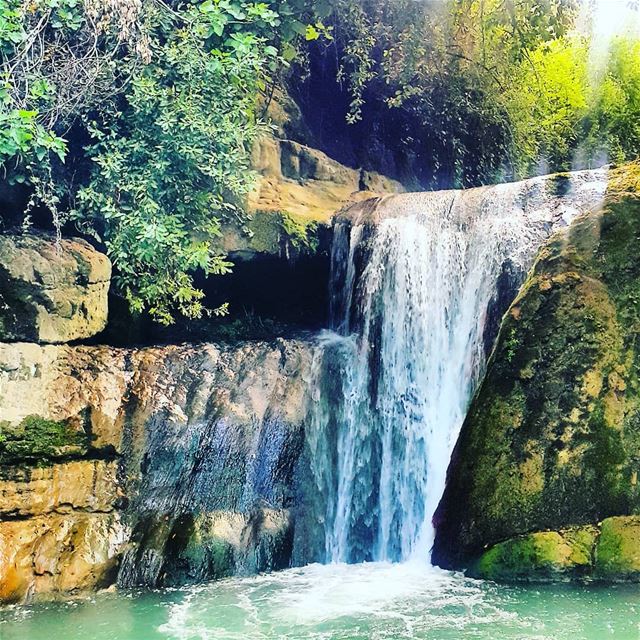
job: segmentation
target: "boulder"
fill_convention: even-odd
[[[612,581],[632,580],[640,582],[640,516],[632,516],[628,517],[612,517],[603,521],[595,553],[595,576],[601,580]]]
[[[374,172],[348,167],[336,161],[321,151],[295,141],[267,136],[257,140],[252,153],[252,166],[258,175],[255,186],[249,195],[246,205],[249,219],[244,227],[229,223],[225,227],[220,249],[231,254],[235,260],[240,255],[280,255],[295,245],[300,236],[314,236],[316,227],[328,225],[334,213],[347,204],[373,197],[381,192],[390,193],[402,192],[406,189],[398,182]]]
[[[471,405],[450,465],[446,490],[435,517],[437,531],[433,559],[441,566],[451,568],[471,567],[489,546],[495,550],[483,556],[484,575],[507,575],[511,570],[505,557],[548,543],[550,537],[530,536],[530,532],[561,531],[575,527],[594,526],[611,516],[631,516],[640,512],[640,378],[640,348],[638,342],[640,316],[640,166],[632,165],[611,171],[604,206],[577,218],[570,226],[555,234],[540,252],[536,264],[505,317],[484,380]],[[606,524],[602,530],[598,575],[611,579],[638,576],[626,560],[617,568],[616,557],[631,554],[628,535],[619,534],[619,544],[605,544],[613,525]],[[488,568],[500,559],[500,570]],[[553,545],[557,553],[567,541]],[[538,553],[536,564],[543,567]]]
[[[584,577],[592,569],[592,554],[597,534],[597,527],[583,527],[569,530],[536,532],[517,537],[498,544],[482,554],[476,566],[471,570],[475,576],[485,579],[504,582],[524,581],[529,582],[541,582],[565,580],[572,578]]]
[[[596,524],[556,531],[542,531],[530,533],[498,543],[483,553],[477,562],[470,567],[470,573],[476,577],[503,582],[542,582],[574,580],[616,582],[640,580],[640,516],[614,516]]]
[[[0,341],[26,341],[44,343],[61,343],[88,338],[105,329],[107,318],[107,298],[111,274],[110,260],[82,239],[63,239],[58,242],[53,238],[45,235],[0,235]]]

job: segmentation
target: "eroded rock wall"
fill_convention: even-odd
[[[114,584],[154,586],[282,566],[290,560],[292,473],[304,425],[312,344],[299,340],[252,343],[234,347],[209,344],[130,349],[83,346],[44,346],[22,343],[0,345],[0,402],[3,438],[0,442],[0,600],[15,601],[58,592],[71,592]]]

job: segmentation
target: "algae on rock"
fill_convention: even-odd
[[[0,465],[17,464],[26,462],[33,464],[49,464],[55,459],[78,454],[83,452],[88,444],[86,436],[77,432],[72,426],[63,421],[49,420],[36,415],[28,415],[15,428],[8,422],[0,422]]]
[[[514,538],[496,545],[483,554],[471,572],[484,579],[499,581],[549,581],[583,577],[590,570],[592,551],[596,539],[597,529],[589,526],[560,532],[554,531],[537,532]]]
[[[598,579],[610,581],[618,581],[626,579],[640,581],[640,516],[633,517],[613,517],[606,520],[602,523],[601,531],[596,550],[595,574]]]

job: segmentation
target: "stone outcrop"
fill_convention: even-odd
[[[313,246],[317,239],[317,227],[328,225],[334,213],[346,204],[370,198],[382,192],[390,193],[406,191],[400,183],[377,173],[346,167],[318,150],[295,141],[267,136],[258,140],[253,148],[252,165],[258,175],[255,187],[249,195],[247,205],[249,219],[243,227],[232,224],[226,225],[220,248],[231,255],[233,259],[248,259],[256,255],[282,255]]]
[[[481,574],[525,579],[538,573],[573,575],[582,572],[596,578],[637,578],[635,559],[640,550],[636,519],[618,520],[640,514],[640,399],[638,329],[640,325],[640,245],[637,239],[640,226],[640,170],[636,164],[610,172],[608,192],[602,207],[576,219],[572,225],[553,236],[541,252],[523,288],[505,316],[484,381],[471,406],[450,466],[447,488],[436,516],[437,534],[433,558],[444,567],[473,566],[480,557]],[[595,560],[576,560],[576,542],[565,531],[596,527]],[[608,556],[619,557],[624,569],[617,570]]]
[[[102,587],[113,583],[155,585],[193,581],[243,571],[269,569],[290,561],[292,477],[304,425],[312,345],[303,341],[278,341],[271,343],[253,342],[230,348],[209,344],[130,349],[84,346],[42,346],[22,343],[0,344],[0,601],[19,601],[47,594]],[[52,440],[52,446],[42,447],[43,436]]]
[[[249,193],[246,204],[246,219],[240,224],[231,220],[223,224],[223,231],[218,249],[229,256],[235,265],[257,263],[257,271],[263,271],[266,259],[289,263],[300,257],[323,260],[328,248],[332,216],[346,204],[365,200],[383,192],[393,193],[406,191],[401,184],[377,173],[347,167],[334,160],[321,151],[292,140],[268,136],[258,139],[252,152],[252,166],[257,174],[255,188]],[[286,129],[281,123],[279,128],[282,135]]]
[[[544,531],[525,534],[497,544],[482,554],[478,561],[471,568],[471,574],[481,578],[504,582],[542,582],[576,580],[603,580],[609,582],[640,581],[640,516],[617,516],[609,518],[598,524],[575,527],[558,531]]]
[[[250,196],[249,203],[252,210],[271,211],[283,211],[303,219],[327,222],[332,214],[349,201],[366,199],[380,192],[401,192],[405,190],[400,183],[376,173],[347,167],[332,159],[323,152],[291,140],[283,140],[267,137],[259,140],[254,149],[252,164],[261,176],[256,187]]]
[[[23,340],[44,343],[62,343],[91,337],[105,328],[107,320],[107,298],[111,274],[111,264],[107,257],[94,249],[82,239],[63,239],[57,242],[52,237],[41,235],[0,235],[0,340],[7,341]]]

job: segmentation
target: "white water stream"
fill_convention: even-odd
[[[433,516],[444,489],[447,467],[469,404],[485,369],[486,357],[496,331],[487,326],[492,309],[505,294],[498,289],[507,274],[508,305],[532,262],[538,247],[554,226],[573,218],[587,201],[593,205],[603,193],[598,182],[575,180],[561,197],[552,191],[558,186],[544,179],[459,192],[436,192],[395,196],[382,200],[375,209],[363,208],[339,218],[334,228],[332,291],[335,333],[325,336],[320,361],[321,374],[341,377],[336,396],[317,404],[310,436],[316,485],[323,498],[326,561],[337,562],[427,560],[434,540]]]

